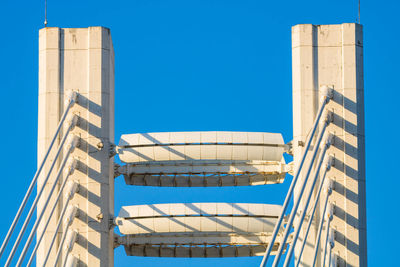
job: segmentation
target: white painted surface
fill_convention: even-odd
[[[234,203],[186,203],[184,204],[163,204],[128,206],[122,208],[116,220],[119,229],[122,234],[169,233],[187,233],[189,232],[199,234],[203,232],[248,233],[272,233],[273,228],[281,210],[281,206],[276,205],[258,204]]]
[[[110,144],[114,142],[114,54],[110,31],[104,27],[70,28],[65,29],[52,27],[47,27],[39,31],[39,74],[38,159],[42,158],[64,109],[64,100],[73,91],[79,92],[78,104],[75,104],[70,112],[78,114],[80,118],[79,127],[75,127],[71,133],[80,136],[80,146],[70,156],[79,159],[78,169],[71,175],[70,179],[79,182],[80,192],[74,196],[70,204],[79,206],[79,215],[71,225],[71,229],[78,231],[81,238],[79,242],[74,245],[71,253],[77,257],[82,265],[89,266],[113,266],[113,232],[110,222],[114,212],[114,179],[113,159],[109,157]],[[46,232],[44,240],[37,253],[37,266],[43,266],[42,262],[48,251],[48,246],[53,235],[58,218],[54,216]],[[39,179],[38,186],[45,186],[46,195],[53,181],[43,185]],[[58,247],[54,246],[49,263],[52,264]],[[42,208],[44,201],[38,204],[38,210]],[[38,230],[38,237],[43,227],[42,223]],[[103,142],[103,148],[99,149],[98,144]],[[66,198],[59,203],[61,208]],[[55,202],[52,198],[50,205]],[[46,222],[46,213],[43,221]]]
[[[268,243],[281,210],[281,206],[276,205],[237,203],[179,203],[175,204],[163,204],[128,206],[122,208],[116,222],[121,233],[126,235],[119,238],[128,255],[139,256],[184,257],[232,257],[261,255]]]
[[[118,152],[120,159],[124,162],[170,161],[187,160],[252,160],[281,161],[284,150],[284,142],[281,134],[273,133],[247,132],[167,132],[163,133],[146,133],[122,135],[119,144]]]
[[[292,28],[293,84],[293,133],[294,169],[298,168],[299,161],[304,149],[301,145],[308,135],[318,108],[318,101],[321,94],[319,88],[324,85],[332,86],[334,90],[333,98],[326,107],[335,114],[332,122],[326,130],[335,134],[334,143],[326,153],[335,155],[334,165],[327,177],[335,181],[333,193],[329,201],[336,204],[336,210],[331,225],[336,231],[336,239],[333,253],[338,255],[338,266],[367,266],[366,227],[365,179],[364,103],[363,58],[363,47],[362,26],[354,23],[346,23],[338,25],[313,25],[309,24],[297,25]],[[311,265],[310,258],[314,247],[317,225],[313,224],[303,255],[302,265],[307,266]],[[316,221],[321,221],[321,207],[317,208]],[[318,266],[323,263],[317,262]]]

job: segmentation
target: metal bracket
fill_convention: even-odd
[[[293,161],[285,165],[285,172],[286,172],[291,175],[294,176],[294,163]]]
[[[114,249],[120,246],[121,245],[125,244],[127,242],[125,241],[126,237],[125,236],[121,236],[115,233],[114,234]]]
[[[333,85],[327,86],[329,85],[324,85],[320,87],[320,90],[322,94],[322,98],[325,98],[326,96],[326,101],[329,102],[329,100],[333,99],[334,93],[333,95],[334,90],[334,86]]]
[[[109,156],[110,158],[115,156],[117,153],[117,149],[116,151],[117,146],[114,144],[110,142],[109,151]]]
[[[291,141],[285,144],[285,152],[290,155],[293,156],[293,140],[291,140]]]
[[[119,168],[122,166],[118,165],[120,164],[114,163],[114,178],[116,178],[120,176],[121,175],[123,174],[119,171]]]

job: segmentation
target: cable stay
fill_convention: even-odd
[[[74,230],[69,229],[70,226],[72,222],[72,218],[71,220],[69,220],[65,230],[62,236],[61,240],[60,245],[57,252],[55,261],[53,266],[56,267],[57,267],[58,262],[61,255],[62,249],[63,251],[64,246],[68,253],[70,252],[75,242],[77,236],[77,232]],[[64,266],[66,262],[64,259],[62,266],[64,267]],[[72,207],[76,210],[76,206]]]
[[[312,193],[316,184],[319,172],[321,167],[322,162],[321,160],[318,166],[314,175],[312,185],[306,200],[305,206],[302,211],[300,217],[299,222],[295,229],[295,232],[292,243],[291,242],[290,248],[287,254],[285,259],[284,266],[288,266],[290,261],[290,259],[294,251],[294,248],[298,239],[301,228],[311,199]],[[326,175],[326,174],[329,170],[333,160],[333,156],[331,156],[325,157],[325,167],[323,175],[323,179]],[[326,144],[324,147],[324,151],[324,155],[328,146]]]
[[[325,195],[328,196],[332,193],[332,190],[333,184],[332,180],[325,180],[327,171],[325,171],[323,176],[321,180],[320,187],[319,187],[317,195],[315,199],[310,217],[307,225],[306,230],[303,241],[301,245],[300,252],[298,257],[301,259],[302,253],[303,253],[307,238],[312,224],[316,209],[321,193],[322,189],[325,188],[324,191]],[[298,267],[301,261],[299,260],[298,260],[294,266]]]
[[[75,182],[70,181],[68,187],[67,192],[65,196],[66,198],[66,202],[64,206],[60,216],[51,242],[43,264],[45,267],[48,260],[57,235],[59,229],[63,221],[63,219],[68,208],[67,216],[65,217],[64,224],[66,228],[64,233],[66,233],[70,224],[71,224],[73,220],[77,215],[77,210],[72,206],[68,206],[69,202],[77,191],[78,191],[78,184]],[[29,266],[30,266],[32,260],[30,258],[28,267]],[[34,254],[30,257],[33,259]],[[60,245],[61,247],[61,242]]]
[[[292,257],[295,247],[299,237],[302,226],[306,217],[308,209],[317,182],[320,178],[320,186],[318,190],[317,196],[314,202],[305,237],[301,245],[301,255],[303,252],[304,246],[315,211],[324,182],[327,173],[330,169],[334,159],[333,156],[325,154],[332,143],[334,138],[334,134],[326,132],[327,127],[332,120],[332,115],[325,107],[333,97],[333,89],[326,86],[321,89],[323,89],[323,95],[321,99],[318,111],[309,135],[307,137],[304,152],[301,158],[299,166],[294,176],[285,199],[281,213],[275,227],[269,244],[264,254],[260,267],[264,267],[268,261],[272,253],[272,247],[277,236],[282,234],[280,231],[287,210],[295,188],[298,188],[298,195],[294,200],[293,206],[286,224],[277,253],[272,264],[273,267],[277,267],[286,249],[286,245],[290,244],[283,266],[288,266]],[[307,167],[302,184],[298,184],[298,180],[306,161],[314,136],[316,141],[310,158],[307,162]],[[304,209],[298,213],[300,202],[304,202]],[[299,215],[298,225],[294,225],[294,218]],[[290,235],[292,237],[291,243],[287,241]],[[295,233],[290,233],[293,227]],[[306,188],[309,188],[307,193],[305,194]],[[327,193],[326,204],[329,196]],[[316,135],[317,129],[319,133]],[[320,176],[321,168],[322,172]],[[324,165],[323,169],[321,167]]]
[[[79,117],[75,114],[69,114],[71,109],[77,101],[78,94],[73,91],[65,103],[65,109],[58,124],[49,146],[30,184],[21,204],[4,240],[0,249],[0,259],[6,249],[24,210],[35,186],[37,185],[38,179],[44,167],[48,161],[51,150],[52,151],[54,144],[59,136],[61,129],[65,129],[58,147],[52,160],[48,171],[43,180],[43,186],[41,186],[36,195],[14,243],[8,256],[4,266],[9,267],[25,233],[44,191],[45,187],[49,180],[62,150],[66,147],[67,151],[63,158],[57,173],[52,187],[47,197],[44,201],[44,207],[38,215],[33,227],[18,259],[16,266],[21,266],[38,227],[42,220],[43,216],[50,201],[53,197],[56,187],[68,162],[69,156],[79,144],[79,137],[70,134],[72,130],[78,123]],[[68,174],[65,179],[50,213],[50,217],[52,216],[59,200],[68,177],[76,166],[76,160],[72,160],[68,166]],[[42,238],[41,236],[35,247],[29,262],[28,266],[30,265]],[[50,218],[48,218],[45,228],[47,228]],[[67,123],[66,128],[64,125]]]
[[[325,216],[325,219],[321,220],[319,226],[316,240],[316,244],[314,249],[313,258],[313,262],[311,266],[315,266],[317,258],[319,245],[323,228],[324,223],[326,220],[327,224],[327,228],[326,226],[327,231],[328,231],[330,224],[330,223],[333,218],[334,207],[331,203],[328,208],[328,204],[329,195],[328,194],[325,200],[324,210],[322,216],[323,219]],[[328,209],[328,213],[327,211],[327,207]]]
[[[307,136],[304,151],[301,157],[299,166],[294,176],[282,207],[276,207],[276,215],[270,229],[272,233],[262,244],[236,244],[240,246],[248,246],[249,255],[264,255],[260,267],[264,267],[271,255],[275,255],[272,266],[277,267],[284,253],[287,253],[283,265],[288,267],[297,244],[300,249],[299,259],[294,265],[299,266],[318,204],[323,206],[322,220],[318,221],[318,230],[313,253],[313,267],[320,254],[324,267],[326,262],[331,266],[338,260],[332,253],[335,231],[329,227],[333,217],[334,205],[329,203],[333,185],[332,180],[326,177],[334,162],[334,156],[326,153],[334,140],[334,135],[326,130],[332,119],[332,113],[325,108],[333,96],[333,90],[325,86],[318,111],[309,135]],[[80,137],[70,133],[78,123],[79,117],[75,114],[69,114],[72,107],[77,101],[77,93],[73,92],[69,98],[49,147],[32,181],[4,240],[0,249],[0,259],[3,254],[18,223],[41,173],[48,159],[57,138],[61,139],[43,182],[36,195],[8,256],[4,267],[10,267],[17,251],[48,182],[52,179],[52,185],[41,209],[18,258],[16,267],[22,266],[40,223],[45,223],[26,265],[31,266],[48,227],[63,196],[64,201],[44,262],[44,266],[74,266],[78,259],[70,253],[78,237],[78,232],[70,227],[79,213],[78,207],[69,203],[79,189],[79,184],[69,178],[80,163],[77,159],[70,157],[75,148],[79,146]],[[212,186],[231,185],[255,185],[259,183],[246,172],[249,180],[244,182],[221,180],[220,171],[226,171],[227,174],[237,176],[242,174],[244,168],[258,168],[254,175],[259,175],[266,185],[267,179],[276,179],[288,172],[289,168],[285,166],[280,154],[285,148],[279,144],[283,142],[278,134],[260,133],[239,133],[248,137],[246,143],[233,143],[235,133],[227,132],[215,132],[217,143],[209,143],[221,150],[235,145],[246,146],[246,155],[252,156],[240,161],[234,160],[232,155],[225,154],[224,165],[217,165],[209,158],[200,158],[200,165],[194,160],[190,158],[180,165],[175,162],[167,163],[160,153],[153,153],[155,158],[142,162],[137,162],[130,153],[130,147],[126,149],[120,146],[119,152],[124,155],[126,161],[132,163],[119,170],[128,182],[135,185],[143,181],[145,185],[154,185],[153,177],[147,178],[149,171],[155,176],[159,175],[157,186],[178,186],[175,171],[173,177],[167,173],[159,173],[160,166],[172,169],[181,168],[180,182],[188,182],[188,186]],[[210,145],[202,140],[207,133],[199,132],[200,139],[189,143],[171,143],[169,139],[164,143],[155,142],[145,145],[155,150],[168,146],[169,153],[177,146],[186,146],[190,147]],[[205,166],[211,166],[218,171],[219,184],[213,184],[214,176],[208,175],[197,181],[193,173]],[[270,145],[273,138],[277,139],[275,149],[280,153],[264,155],[261,159],[252,152],[255,148]],[[133,256],[138,252],[134,249],[141,241],[133,236],[127,239],[124,246],[129,247]],[[54,262],[49,262],[61,224],[64,228],[55,253]],[[127,144],[136,142],[142,135],[126,135]],[[56,174],[52,175],[61,151],[65,151]],[[125,215],[120,218],[120,231],[131,217]],[[299,240],[300,232],[306,219],[308,219],[304,236]],[[296,187],[298,191],[290,211],[288,209]],[[203,251],[206,258],[213,248],[204,247]],[[163,137],[161,133],[153,133],[145,138]],[[263,136],[263,143],[254,141],[257,135]],[[238,204],[232,204],[232,216],[239,216],[233,207]],[[218,253],[228,254],[232,252],[226,248]],[[299,181],[304,166],[305,172],[300,184]],[[126,233],[135,232],[135,229],[126,229]],[[45,222],[43,220],[45,212],[49,212]],[[224,211],[221,216],[227,216],[230,212]],[[48,211],[49,202],[55,200]],[[133,206],[125,208],[133,210],[138,207]],[[163,245],[159,245],[159,252],[163,251]],[[66,130],[59,138],[61,129]],[[244,254],[235,252],[235,257]],[[310,203],[315,191],[315,199]],[[56,189],[61,181],[60,190]],[[203,205],[197,202],[191,205]],[[228,173],[226,165],[231,168]],[[174,216],[183,216],[181,213]],[[164,238],[161,234],[158,238]],[[190,174],[187,178],[186,173]]]
[[[25,245],[22,252],[19,258],[16,266],[21,266],[22,262],[31,243],[38,227],[42,219],[48,205],[50,201],[46,201],[46,202],[37,219],[32,229]],[[64,158],[59,171],[58,172],[56,178],[50,191],[49,196],[52,196],[55,189],[60,178],[67,161],[71,152],[73,151],[78,141],[78,140],[77,136],[73,136],[73,142],[71,142],[70,147],[68,150],[67,154]],[[54,210],[56,208],[57,202],[56,202],[54,206]],[[69,176],[69,174],[65,179],[66,182]],[[51,217],[50,215],[49,220]],[[62,192],[61,190],[60,193]]]
[[[58,204],[59,200],[66,185],[69,177],[74,171],[77,166],[78,162],[78,161],[74,159],[69,163],[69,167],[67,169],[66,177],[63,182],[60,189],[55,201],[55,202],[49,214],[48,218],[40,236],[38,238],[37,242],[29,259],[27,265],[28,267],[31,265],[37,250],[44,236],[46,230],[49,224],[53,214]],[[67,196],[69,196],[74,195],[70,193],[71,190],[75,190],[75,186],[69,186],[70,189],[66,192],[68,192]],[[62,218],[64,213],[62,211],[60,218]],[[29,247],[29,244],[25,246]],[[56,233],[58,231],[58,227],[57,229]]]

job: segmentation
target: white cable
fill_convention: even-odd
[[[33,250],[26,266],[29,267],[32,263],[33,259],[40,244],[44,236],[46,230],[50,222],[52,216],[58,204],[58,202],[67,183],[69,177],[74,171],[77,166],[78,162],[78,160],[74,159],[70,159],[68,163],[68,167],[65,170],[65,174],[66,176],[60,188],[52,208],[47,218],[47,220],[44,227],[41,231],[40,235],[37,239],[37,241]],[[62,217],[64,213],[62,211],[61,216]],[[58,227],[57,229],[56,233],[58,231]]]
[[[327,103],[330,101],[331,97],[326,96],[322,101],[320,105],[319,111],[318,111],[312,127],[311,134],[306,138],[306,142],[305,149],[301,158],[300,163],[298,169],[293,178],[284,202],[281,213],[276,224],[275,225],[270,242],[268,245],[263,257],[260,267],[264,267],[268,261],[277,236],[281,226],[283,219],[284,219],[286,210],[288,206],[295,187],[298,179],[299,175],[300,174],[308,152],[315,133],[320,121],[323,112]]]
[[[40,212],[37,216],[37,218],[33,226],[31,231],[18,260],[16,265],[17,267],[21,266],[23,260],[31,243],[33,238],[46,210],[47,207],[50,202],[50,200],[53,196],[53,193],[57,186],[62,173],[67,162],[70,154],[75,147],[77,143],[75,142],[71,142],[72,144],[69,149],[62,162],[59,170],[51,188],[47,198]],[[67,176],[65,179],[69,178]],[[50,213],[49,218],[51,215]],[[58,202],[58,197],[57,200]]]
[[[46,177],[43,182],[43,186],[42,186],[37,194],[33,203],[30,209],[22,227],[18,235],[13,247],[5,264],[5,267],[8,267],[11,263],[12,260],[25,232],[31,218],[36,208],[38,202],[42,194],[51,175],[51,173],[57,161],[53,160],[53,161]],[[69,137],[68,135],[71,130],[73,125],[71,123],[61,142],[56,154],[55,159],[59,157],[59,155],[67,138],[69,140],[68,149],[70,150],[75,148],[79,141],[79,137],[74,135]]]
[[[314,162],[318,153],[318,148],[321,144],[322,139],[324,138],[321,149],[323,149],[323,153],[325,153],[331,142],[333,135],[329,133],[325,136],[325,131],[328,123],[324,123],[321,131],[319,134],[315,148],[311,157],[310,163],[302,184],[296,200],[294,202],[292,210],[290,214],[289,219],[286,225],[287,225],[284,232],[283,237],[281,241],[279,246],[278,251],[273,262],[273,267],[275,267],[278,265],[282,255],[283,255],[283,251],[286,246],[286,242],[289,236],[291,228],[304,192],[311,172],[314,166]]]
[[[302,254],[304,250],[309,232],[309,231],[311,227],[319,199],[321,195],[322,189],[325,188],[325,193],[330,194],[332,190],[326,190],[330,183],[330,180],[325,180],[326,175],[326,171],[324,175],[322,178],[313,206],[312,210],[306,229],[303,240],[302,241],[300,252],[298,255],[298,259],[296,263],[295,264],[296,267],[300,265]],[[331,167],[331,164],[327,164],[326,168],[328,171]]]
[[[21,204],[4,240],[0,249],[0,259],[3,254],[6,247],[15,228],[31,194],[39,176],[46,162],[52,148],[63,125],[68,113],[71,108],[77,101],[78,94],[76,92],[72,92],[69,98],[66,109],[62,115],[52,139],[48,148],[30,184]],[[57,154],[53,161],[57,161],[56,160],[58,153]],[[62,146],[60,143],[60,147]]]
[[[76,267],[78,262],[78,258],[77,258],[71,254],[68,254],[67,261],[66,259],[65,267]]]
[[[73,196],[73,194],[70,194],[74,191],[77,192],[79,188],[78,185],[74,185],[71,183],[77,183],[69,180],[68,185],[68,190],[72,190],[71,191],[67,191],[65,195],[66,199],[66,202],[62,211],[61,215],[57,224],[56,229],[53,235],[52,241],[50,243],[46,257],[43,263],[43,266],[46,266],[46,264],[49,258],[54,243],[57,236],[58,231],[63,221],[63,215],[64,217],[66,211],[69,206],[68,205],[69,202]],[[69,226],[69,222],[67,222],[66,228],[64,234],[65,234]],[[68,211],[73,213],[74,209],[69,209],[71,211]],[[72,217],[69,215],[65,216],[68,217]],[[76,213],[75,216],[77,215]]]
[[[333,254],[333,258],[331,255],[331,260],[329,264],[331,264],[328,266],[333,267],[337,267],[337,255]]]
[[[77,239],[78,232],[76,230],[71,232],[70,232],[66,239],[66,244],[64,246],[64,250],[66,250],[66,256],[64,260],[63,261],[62,266],[65,267],[67,262],[69,253],[71,252],[74,245]]]
[[[53,266],[56,267],[57,267],[58,262],[62,251],[63,249],[68,253],[72,247],[75,242],[77,234],[78,233],[74,230],[67,230],[67,229],[70,225],[72,222],[73,221],[69,221],[67,225],[61,240],[59,248],[57,252],[56,258]]]
[[[316,260],[317,258],[319,245],[322,232],[323,225],[325,220],[327,221],[327,225],[326,228],[329,228],[330,222],[333,218],[333,206],[334,205],[330,204],[328,209],[327,205],[328,203],[329,194],[328,194],[326,198],[326,200],[323,214],[321,215],[326,218],[324,219],[326,220],[322,219],[320,223],[317,235],[316,243],[315,244],[314,253],[313,262],[311,266],[315,266]],[[331,192],[332,188],[331,187],[327,189],[329,193],[330,192]]]
[[[325,142],[323,148],[324,146],[324,148],[320,156],[325,158],[319,162],[321,163],[317,164],[317,165],[314,176],[312,180],[312,184],[308,194],[306,197],[306,200],[303,209],[300,213],[300,215],[298,223],[295,230],[294,236],[292,242],[288,251],[284,262],[284,266],[286,267],[289,265],[291,257],[294,251],[295,246],[299,236],[301,228],[305,218],[311,198],[314,192],[314,188],[318,179],[319,174],[321,167],[322,163],[325,167],[324,171],[323,176],[324,178],[326,174],[329,169],[330,169],[330,165],[332,161],[332,157],[330,156],[324,156],[327,148],[329,147],[330,143],[331,142]]]
[[[71,251],[76,240],[77,235],[77,231],[72,231],[70,230],[67,235],[66,240],[64,246],[64,250],[68,252],[70,252]]]
[[[330,211],[331,214],[329,218],[327,228],[326,226],[326,231],[325,244],[323,252],[323,265],[321,266],[325,266],[327,250],[328,243],[329,245],[329,247],[332,248],[334,247],[334,230],[330,228],[330,222],[331,222],[333,218],[334,207],[332,204],[330,207],[331,210]],[[330,255],[329,256],[330,258]],[[330,259],[329,260],[330,262]]]

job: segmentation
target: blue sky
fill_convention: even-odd
[[[357,0],[320,1],[315,0],[303,1],[174,0],[92,1],[58,1],[48,0],[48,26],[70,27],[105,26],[111,29],[115,52],[116,124],[116,143],[122,133],[165,131],[221,130],[282,132],[286,142],[292,139],[291,65],[291,26],[302,23],[327,24],[355,22],[358,13]],[[392,266],[396,264],[397,241],[400,237],[397,228],[391,225],[400,218],[395,208],[400,184],[396,161],[396,142],[399,129],[397,115],[400,88],[397,81],[400,57],[397,46],[400,40],[397,20],[400,3],[395,0],[382,2],[362,0],[361,21],[364,26],[364,53],[366,126],[368,258],[370,266]],[[0,239],[2,240],[21,201],[36,167],[38,61],[38,30],[44,26],[44,1],[18,1],[2,0],[0,7],[0,22],[2,29],[0,40],[0,74],[2,98],[0,109],[2,120],[0,135],[3,152],[0,157],[2,185],[0,189],[0,199],[2,206],[0,225]],[[128,187],[121,177],[116,179],[115,204],[116,212],[123,205],[177,202],[227,202],[282,203],[290,178],[282,185],[235,188],[181,189]],[[122,247],[115,250],[115,266],[153,266],[157,264],[164,266],[227,266],[236,265],[257,266],[261,258],[221,259],[167,259],[126,257]]]

